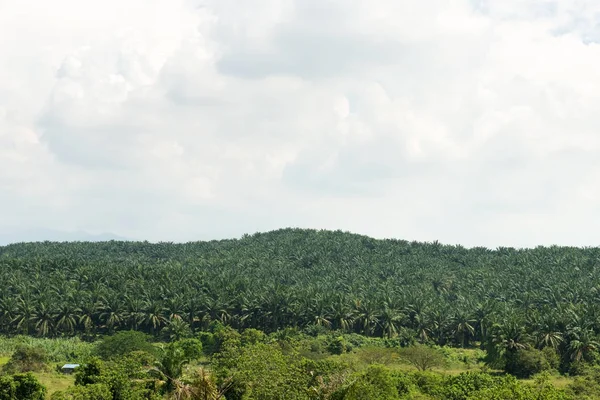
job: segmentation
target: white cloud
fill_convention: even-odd
[[[112,232],[121,236],[155,240],[185,240],[229,236],[292,225],[351,230],[372,235],[479,245],[595,244],[594,228],[585,224],[598,216],[599,137],[600,78],[599,5],[593,0],[540,1],[528,0],[495,1],[291,0],[136,0],[99,2],[59,0],[46,4],[31,0],[5,0],[0,5],[0,125],[0,231],[5,238],[12,230],[40,228],[67,231]]]

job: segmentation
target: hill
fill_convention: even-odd
[[[276,231],[245,236],[239,239],[179,244],[168,243],[128,242],[23,243],[0,247],[0,280],[5,283],[0,299],[0,330],[4,333],[19,332],[44,336],[105,332],[131,328],[157,334],[172,321],[181,321],[195,331],[216,320],[240,329],[251,327],[272,331],[288,327],[311,329],[334,329],[368,335],[391,337],[406,336],[437,343],[465,346],[494,339],[541,346],[548,345],[559,347],[565,356],[580,357],[571,342],[592,341],[600,331],[600,252],[599,248],[541,247],[533,249],[499,248],[495,250],[396,240],[380,240],[339,231],[284,229]]]

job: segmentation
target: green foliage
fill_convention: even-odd
[[[201,357],[202,353],[202,344],[201,340],[188,338],[189,339],[182,339],[178,341],[174,342],[173,346],[180,348],[183,352],[183,356],[190,361],[195,360]]]
[[[343,399],[346,400],[391,400],[398,399],[398,393],[396,388],[396,384],[389,370],[383,366],[379,365],[370,365],[366,371],[357,378],[354,382],[345,392]]]
[[[139,379],[144,376],[139,365],[135,361],[135,356],[133,363],[131,355],[121,360],[104,362],[98,358],[90,359],[75,371],[75,385],[84,388],[75,393],[85,393],[88,387],[93,386],[90,390],[99,395],[103,392],[105,387],[110,391],[113,400],[143,400],[151,398],[158,394],[158,388],[156,382],[152,380]],[[70,395],[69,391],[60,395]]]
[[[227,394],[227,400],[233,400],[241,399],[248,400],[308,399],[308,386],[310,378],[303,368],[301,361],[298,357],[284,355],[277,346],[260,343],[239,348],[231,348],[221,353],[216,361],[217,372],[221,378],[232,377],[232,388]]]
[[[449,376],[444,382],[439,391],[439,397],[449,400],[464,400],[475,393],[484,390],[493,389],[502,386],[503,380],[502,378],[497,378],[485,373],[462,373],[456,376]]]
[[[439,396],[440,391],[444,384],[444,376],[438,373],[433,372],[429,371],[421,371],[410,374],[412,380],[419,391],[425,394],[433,396]]]
[[[16,389],[17,391],[16,383],[12,377],[8,375],[2,375],[0,378],[0,400],[11,400],[16,399]]]
[[[470,348],[480,344],[488,350],[488,366],[520,371],[525,364],[523,375],[545,368],[542,358],[553,368],[556,360],[526,353],[525,360],[515,360],[511,355],[528,348],[551,348],[558,352],[561,372],[577,372],[581,365],[599,364],[600,295],[600,248],[539,247],[532,249],[499,248],[494,250],[399,240],[379,240],[337,231],[285,229],[246,236],[240,239],[179,244],[136,242],[78,243],[24,243],[0,247],[0,281],[7,282],[0,296],[0,334],[51,337],[80,335],[89,339],[121,331],[133,330],[174,341],[194,336],[202,341],[206,355],[253,344],[257,337],[242,337],[236,330],[258,329],[268,334],[268,340],[277,340],[287,355],[296,341],[272,337],[271,333],[294,329],[319,337],[324,335],[338,338],[325,344],[337,353],[366,346],[407,347],[414,342]],[[67,345],[65,341],[42,342],[51,362],[82,361],[94,346],[75,339]],[[0,339],[0,354],[10,355],[17,347],[13,339]],[[323,354],[321,343],[314,343],[314,351],[302,349],[316,357]],[[369,343],[376,336],[381,343]],[[102,351],[108,359],[111,350]],[[67,347],[55,350],[58,343]]]
[[[241,343],[243,346],[256,344],[264,342],[266,339],[264,332],[252,328],[248,328],[243,331],[241,335]]]
[[[345,340],[343,336],[337,336],[339,337],[335,337],[331,338],[328,344],[327,348],[330,353],[333,354],[337,355],[342,354],[349,350],[349,346],[347,342]]]
[[[87,360],[87,362],[76,369],[75,374],[75,385],[88,385],[98,383],[102,374],[105,369],[105,363],[96,357],[91,359]]]
[[[91,343],[85,342],[78,338],[62,338],[58,339],[40,338],[19,335],[12,337],[0,337],[0,354],[11,354],[20,348],[36,348],[43,349],[47,357],[47,361],[52,362],[73,362],[87,358],[92,354],[95,345]]]
[[[45,363],[48,361],[48,357],[44,349],[40,347],[18,347],[12,355],[8,363],[4,367],[4,371],[11,373],[22,372],[41,371],[46,367]]]
[[[43,400],[45,397],[46,389],[37,379],[32,373],[25,373],[23,374],[8,375],[0,376],[0,400]]]
[[[542,351],[533,348],[529,349],[523,349],[513,352],[508,353],[506,358],[505,371],[519,378],[528,378],[537,373],[555,368],[558,364],[558,358],[556,353],[551,350]]]
[[[212,355],[219,350],[219,344],[218,340],[213,333],[209,332],[198,332],[197,338],[201,341],[203,348],[204,353],[208,355]]]
[[[568,385],[567,390],[574,398],[581,399],[595,399],[600,398],[600,366],[594,366],[592,367],[588,366],[581,369],[579,376],[575,377],[574,381]]]
[[[438,349],[423,345],[415,345],[400,349],[400,357],[408,362],[420,371],[425,371],[437,367],[443,366],[445,362],[444,356]]]
[[[74,386],[63,392],[56,392],[52,395],[51,400],[113,400],[113,395],[109,387],[105,384],[100,383],[98,384],[92,384],[85,386]]]
[[[117,358],[135,351],[143,351],[149,353],[154,352],[154,346],[149,341],[149,336],[141,332],[133,331],[122,331],[110,336],[105,337],[97,346],[96,351],[97,355],[106,360]]]
[[[161,331],[163,338],[169,341],[174,341],[186,338],[190,338],[193,334],[189,324],[180,318],[176,318],[170,320],[165,327]]]
[[[500,381],[496,385],[484,388],[474,392],[467,397],[466,400],[503,400],[507,399],[526,400],[576,400],[563,390],[560,390],[548,383],[548,378],[543,376],[536,380],[535,385],[526,385],[519,382],[515,378],[507,377]]]

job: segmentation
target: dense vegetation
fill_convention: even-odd
[[[241,332],[214,322],[207,331],[168,342],[152,342],[150,336],[134,331],[121,331],[92,343],[58,339],[52,340],[15,338],[0,338],[0,349],[16,347],[0,371],[0,399],[5,400],[125,400],[280,400],[398,400],[402,399],[439,400],[487,400],[491,399],[550,400],[596,399],[600,393],[600,369],[591,367],[582,376],[561,385],[549,370],[528,381],[521,381],[510,375],[484,371],[481,362],[482,350],[441,348],[418,345],[401,348],[389,347],[391,343],[385,339],[338,333],[310,336],[292,328],[267,335],[259,330],[247,329]],[[82,363],[73,376],[49,371],[63,363],[54,363],[57,357]],[[56,381],[62,382],[59,388],[55,385]]]
[[[500,248],[495,250],[393,240],[381,240],[340,232],[287,229],[230,240],[181,244],[140,242],[72,243],[27,243],[0,247],[0,333],[36,335],[46,337],[81,335],[84,339],[125,329],[139,330],[164,339],[177,339],[187,332],[205,331],[214,320],[237,329],[257,328],[269,333],[288,327],[297,327],[309,332],[323,329],[393,339],[401,346],[413,342],[461,347],[479,345],[486,349],[490,366],[502,367],[519,377],[548,365],[573,373],[584,364],[596,364],[600,328],[600,249],[558,247],[527,249]]]

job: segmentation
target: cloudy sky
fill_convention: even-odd
[[[291,226],[348,230],[373,236],[490,246],[597,245],[600,241],[600,4],[597,0],[281,0],[0,0],[0,241],[89,238],[99,234],[152,241],[182,241],[221,238]]]

